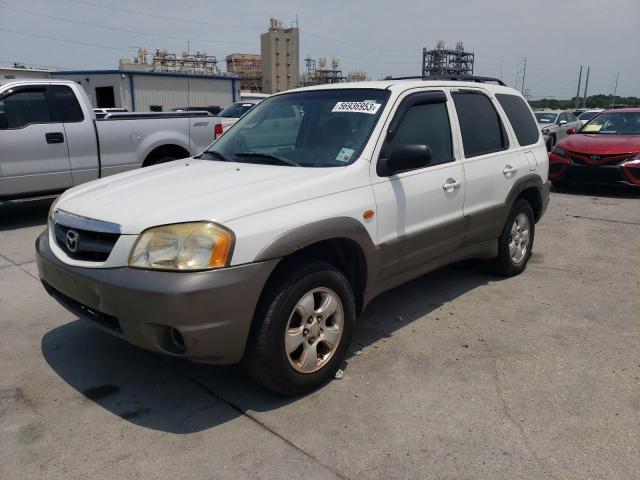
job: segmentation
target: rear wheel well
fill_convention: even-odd
[[[521,192],[515,200],[522,198],[529,202],[533,211],[535,220],[536,222],[540,219],[542,202],[541,201],[540,194],[535,187],[530,187]]]
[[[267,286],[275,276],[281,275],[294,265],[315,260],[325,261],[340,270],[347,278],[354,293],[356,304],[356,312],[361,314],[363,307],[363,298],[367,275],[367,268],[365,256],[360,246],[353,240],[346,238],[333,238],[314,243],[284,257],[272,273],[267,282]]]
[[[144,167],[149,166],[168,161],[189,157],[190,153],[182,147],[177,145],[164,145],[157,147],[150,152],[145,159],[142,165]]]

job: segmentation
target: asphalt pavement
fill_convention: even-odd
[[[303,398],[283,399],[257,388],[238,367],[208,367],[145,352],[90,327],[59,306],[41,287],[34,262],[34,239],[43,230],[50,199],[0,203],[0,479],[109,479],[256,478],[589,479],[640,479],[640,231],[640,196],[613,190],[576,188],[552,193],[549,211],[537,226],[534,254],[525,273],[508,280],[485,272],[478,262],[466,262],[441,269],[382,295],[360,317],[342,378]]]

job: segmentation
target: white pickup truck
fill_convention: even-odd
[[[21,80],[0,85],[0,199],[56,193],[91,180],[133,169],[191,156],[199,153],[214,140],[218,119],[205,112],[147,113],[112,113],[97,120],[90,102],[83,89],[76,82],[63,80]]]

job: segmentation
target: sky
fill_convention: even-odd
[[[619,71],[618,96],[640,96],[640,0],[349,0],[272,0],[268,1],[156,0],[0,0],[0,66],[10,66],[14,62],[61,69],[116,69],[120,58],[133,58],[137,46],[166,49],[178,53],[186,51],[188,41],[191,51],[200,50],[217,57],[223,70],[225,56],[231,53],[260,53],[259,35],[268,29],[269,17],[276,17],[288,24],[299,19],[301,70],[305,56],[338,58],[343,72],[364,70],[372,80],[391,75],[420,75],[423,47],[432,48],[440,38],[452,49],[457,41],[463,41],[465,49],[475,53],[475,74],[501,78],[513,87],[527,57],[525,84],[531,98],[570,98],[576,94],[579,67],[584,66],[582,88],[586,67],[590,65],[589,94],[611,94]]]

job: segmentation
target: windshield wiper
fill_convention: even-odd
[[[207,154],[211,155],[221,160],[229,162],[233,162],[235,161],[231,158],[218,151],[214,150],[205,150],[200,156],[201,159],[202,155]]]
[[[236,157],[245,158],[263,158],[273,160],[289,166],[300,167],[300,164],[292,160],[282,157],[267,153],[253,152],[242,152],[234,154]]]

